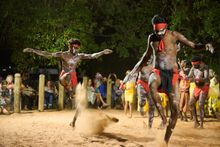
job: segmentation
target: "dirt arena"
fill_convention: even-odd
[[[153,129],[149,130],[144,122],[145,120],[147,123],[147,118],[141,117],[138,112],[134,112],[133,117],[129,118],[125,116],[122,110],[116,110],[106,109],[102,111],[95,109],[88,109],[84,114],[80,115],[74,130],[69,124],[72,119],[74,112],[73,110],[68,110],[60,111],[52,110],[43,112],[33,111],[23,111],[19,114],[4,115],[0,115],[0,147],[42,147],[58,147],[69,146],[110,147],[153,147],[162,146],[162,142],[164,134],[164,130],[158,130],[157,127],[160,121],[159,117],[155,117]],[[179,120],[170,141],[169,146],[174,147],[220,147],[220,123],[216,119],[206,118],[204,125],[205,129],[193,129],[193,121],[187,122],[183,122]],[[101,118],[103,113],[119,118],[119,122],[115,123],[107,123],[100,129],[98,131],[92,129],[97,128],[97,124],[94,123],[96,119]],[[96,134],[101,132],[101,134]]]

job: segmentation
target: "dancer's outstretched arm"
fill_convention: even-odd
[[[45,51],[40,50],[31,48],[26,48],[22,51],[25,52],[26,54],[26,52],[30,53],[34,53],[40,56],[46,57],[47,58],[56,57],[60,57],[62,53],[63,52],[58,52],[52,53]]]
[[[180,33],[176,31],[173,31],[173,35],[176,36],[177,40],[184,44],[185,45],[186,45],[194,49],[199,50],[206,50],[212,53],[214,53],[214,49],[212,45],[213,44],[207,43],[208,44],[203,44],[199,43],[197,44],[189,40],[183,35]]]
[[[79,56],[81,56],[81,59],[95,59],[103,55],[106,55],[112,53],[113,51],[109,49],[103,49],[105,50],[95,53],[91,54],[79,53]]]

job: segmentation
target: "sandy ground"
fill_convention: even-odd
[[[142,146],[147,147],[158,146],[162,146],[162,143],[165,130],[158,130],[157,127],[160,122],[160,117],[155,117],[154,123],[152,129],[148,129],[144,123],[147,119],[140,116],[138,112],[134,112],[133,117],[129,118],[125,116],[122,110],[118,110],[106,109],[101,111],[96,109],[88,109],[86,112],[82,113],[77,121],[75,129],[68,125],[72,119],[75,110],[67,110],[59,111],[53,110],[41,112],[36,111],[23,111],[18,114],[4,115],[0,115],[0,147],[24,147],[41,147],[54,146],[52,147],[74,146],[105,147],[138,147]],[[220,123],[216,119],[206,118],[204,125],[205,129],[193,129],[193,121],[183,122],[179,120],[170,141],[169,146],[174,147],[195,147],[199,146],[206,147],[220,147]],[[100,118],[104,118],[103,113],[116,117],[120,120],[116,123],[108,122],[102,128],[97,131],[97,125],[104,125],[100,123]],[[99,120],[99,124],[95,122]],[[95,134],[101,132],[101,134]]]

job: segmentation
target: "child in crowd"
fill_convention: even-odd
[[[135,85],[136,79],[133,79],[131,80],[126,83],[125,84],[123,88],[124,90],[124,98],[125,102],[124,111],[125,115],[127,115],[127,112],[129,106],[129,116],[127,117],[131,118],[132,116],[132,106],[134,99],[135,89]],[[126,76],[130,71],[129,69],[126,73]]]
[[[187,62],[186,60],[182,60],[180,63],[180,70],[179,74],[180,78],[180,83],[179,87],[180,95],[180,103],[179,107],[180,111],[180,119],[183,120],[187,121],[187,114],[189,99],[189,95],[190,81],[187,76],[189,74],[190,68],[187,68]]]

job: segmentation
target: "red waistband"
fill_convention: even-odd
[[[141,84],[147,93],[148,91],[149,93],[149,87],[148,83],[144,81],[139,79],[137,82],[137,84]]]

